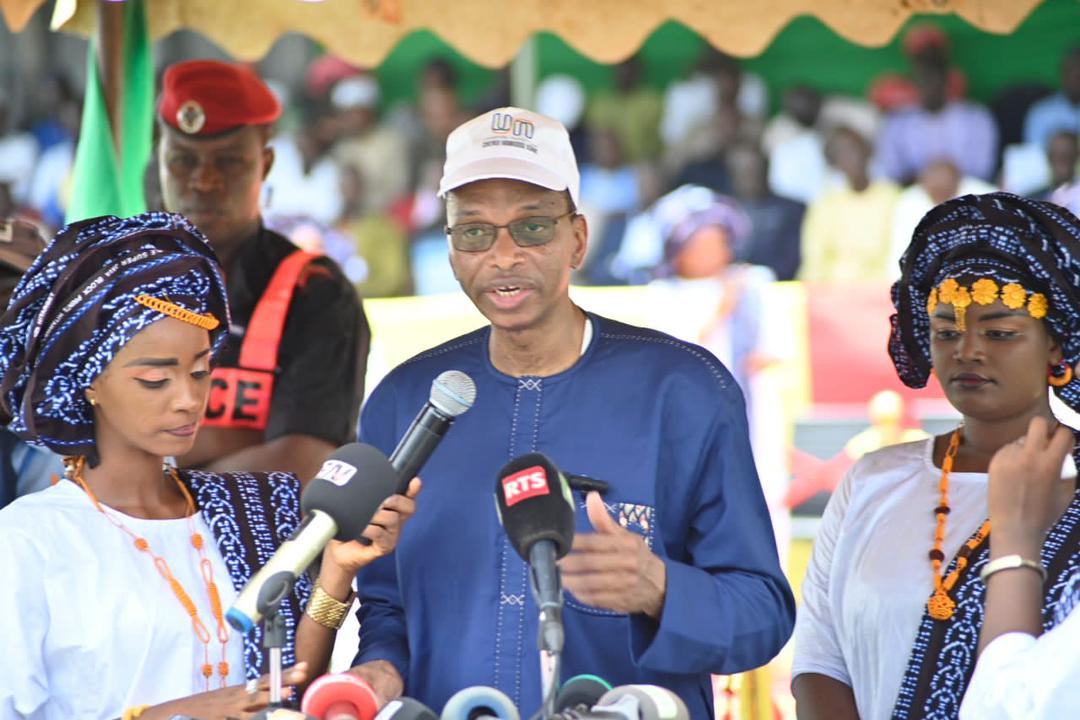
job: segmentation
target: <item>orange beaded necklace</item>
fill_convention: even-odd
[[[958,427],[952,434],[942,465],[941,477],[939,486],[940,496],[939,506],[934,510],[937,521],[935,530],[933,547],[929,553],[934,579],[935,590],[927,603],[927,610],[931,617],[937,620],[949,620],[955,611],[955,602],[949,594],[968,565],[971,553],[983,542],[990,532],[990,520],[985,521],[978,530],[958,551],[955,569],[946,577],[942,578],[942,568],[945,558],[942,548],[945,532],[946,519],[950,511],[948,500],[948,491],[949,477],[961,442],[962,428]]]
[[[204,647],[204,662],[200,670],[206,681],[206,689],[210,690],[214,667],[210,660],[211,634],[200,617],[197,608],[189,595],[172,573],[166,560],[152,551],[147,540],[137,535],[113,514],[105,509],[87,485],[83,476],[86,458],[79,456],[67,462],[69,475],[86,493],[98,511],[115,526],[131,537],[137,550],[147,554],[153,559],[153,563],[191,619],[193,630]],[[230,667],[227,660],[228,628],[225,622],[218,588],[213,578],[213,568],[206,554],[203,537],[194,528],[195,503],[188,488],[181,480],[175,468],[167,466],[167,471],[184,495],[186,503],[185,515],[188,522],[191,544],[198,554],[200,571],[207,590],[207,595],[217,626],[217,638],[221,646],[221,659],[217,666],[221,688],[226,687]]]

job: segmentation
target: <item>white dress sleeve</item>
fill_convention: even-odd
[[[960,720],[1055,720],[1059,718],[1080,718],[1080,645],[1080,612],[1074,610],[1063,623],[1037,639],[1026,633],[1006,633],[994,639],[984,650],[978,661],[960,710]]]
[[[834,551],[842,530],[849,505],[856,466],[847,473],[827,504],[814,542],[812,554],[801,589],[801,604],[797,613],[794,634],[794,656],[792,670],[792,679],[801,674],[814,673],[825,675],[851,686],[851,679],[843,654],[836,625],[835,603],[831,595]]]
[[[0,525],[0,578],[6,579],[0,583],[0,636],[3,640],[3,650],[0,654],[0,720],[32,717],[49,697],[48,672],[45,666],[43,651],[46,633],[49,626],[49,612],[44,597],[44,586],[40,572],[47,564],[38,551],[33,539],[20,531]],[[78,589],[72,588],[73,603],[77,597]]]

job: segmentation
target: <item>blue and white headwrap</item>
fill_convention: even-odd
[[[210,335],[215,352],[228,335],[229,319],[227,296],[220,264],[202,233],[180,215],[154,212],[123,219],[110,216],[88,219],[63,228],[24,274],[0,323],[0,420],[19,437],[63,455],[84,455],[92,465],[97,463],[93,414],[84,392],[127,342],[145,327],[167,316],[135,300],[140,294],[162,300],[198,314],[215,316],[220,322]]]
[[[930,324],[927,303],[930,292],[948,278],[970,281],[989,277],[1000,284],[1017,283],[1032,292],[1042,293],[1049,300],[1045,323],[1060,345],[1066,362],[1074,367],[1080,359],[1080,220],[1069,211],[1052,203],[1028,199],[1004,192],[955,198],[935,207],[921,220],[901,261],[901,278],[891,288],[895,311],[888,348],[900,378],[908,387],[924,388],[932,367],[930,353]],[[1075,377],[1070,383],[1053,389],[1070,408],[1080,411],[1080,377]]]

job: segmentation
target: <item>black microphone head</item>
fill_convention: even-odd
[[[395,492],[397,476],[389,461],[378,449],[364,443],[350,443],[336,450],[324,463],[314,478],[307,485],[301,497],[301,509],[304,514],[317,510],[329,515],[339,528],[335,538],[342,541],[357,540],[383,501]]]
[[[555,544],[557,557],[564,557],[569,551],[573,541],[575,512],[573,498],[566,480],[551,461],[541,453],[530,453],[511,461],[500,470],[495,493],[499,519],[517,553],[528,562],[531,545],[540,540],[552,540]]]
[[[581,707],[588,709],[593,707],[606,693],[612,689],[611,685],[598,676],[586,674],[572,677],[561,686],[555,702],[556,711],[560,712]]]
[[[429,400],[432,405],[447,416],[453,418],[462,414],[472,407],[476,398],[476,387],[474,382],[466,373],[456,370],[449,370],[443,372],[433,380]]]

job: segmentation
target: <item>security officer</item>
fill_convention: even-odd
[[[207,60],[177,63],[166,70],[158,113],[160,136],[158,159],[163,202],[167,210],[185,215],[205,233],[225,268],[233,324],[229,342],[217,358],[205,421],[192,451],[179,460],[185,466],[216,471],[291,471],[310,479],[327,454],[349,439],[363,389],[370,333],[358,294],[334,262],[327,258],[303,252],[284,237],[263,227],[260,211],[261,188],[275,157],[268,141],[281,106],[262,80],[246,66]]]

